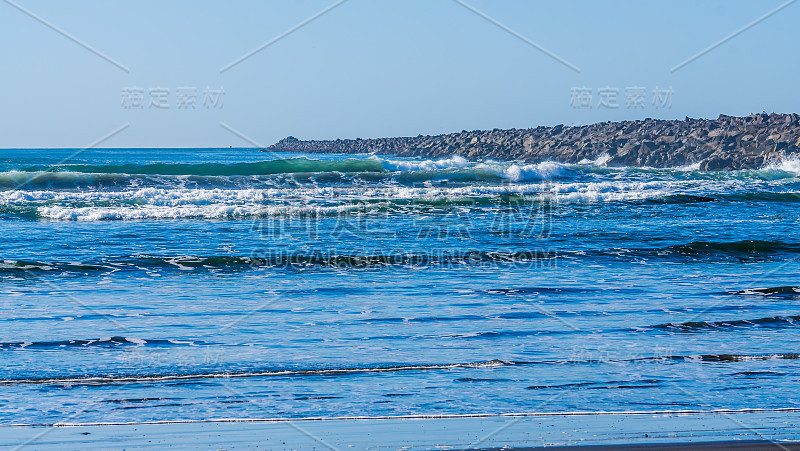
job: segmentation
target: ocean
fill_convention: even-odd
[[[795,392],[800,376],[800,236],[800,162],[785,161],[766,168],[708,173],[692,167],[667,169],[606,167],[602,159],[579,164],[472,162],[458,156],[441,160],[406,159],[377,155],[277,154],[251,149],[14,149],[0,151],[0,324],[0,423],[11,424],[171,421],[223,418],[320,418],[572,412],[654,412],[800,408]]]

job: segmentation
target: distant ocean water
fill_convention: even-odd
[[[735,172],[704,172],[692,169],[605,168],[602,159],[577,165],[471,162],[457,156],[442,160],[400,159],[389,156],[269,154],[252,149],[45,149],[0,151],[0,310],[0,423],[116,422],[221,418],[276,418],[584,411],[647,411],[800,408],[794,393],[800,377],[800,235],[800,165],[795,161]]]

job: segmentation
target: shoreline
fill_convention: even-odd
[[[244,419],[201,420],[197,422],[130,423],[113,425],[85,424],[62,425],[57,427],[0,425],[0,449],[59,449],[70,448],[93,449],[171,446],[182,448],[214,447],[218,449],[376,449],[539,449],[543,447],[568,450],[653,449],[667,450],[676,449],[782,449],[800,449],[800,410],[791,411],[768,411],[729,413],[725,411],[710,411],[703,413],[619,413],[568,415],[556,413],[512,417],[506,416],[443,418],[408,418],[257,421]]]
[[[700,170],[720,170],[757,169],[786,158],[800,155],[800,114],[769,114],[763,113],[742,117],[720,115],[717,119],[649,120],[606,122],[582,126],[568,126],[540,127],[525,129],[502,129],[468,131],[430,136],[358,139],[312,140],[304,141],[290,136],[262,150],[268,152],[357,154],[371,153],[404,157],[443,158],[458,154],[470,160],[481,159],[535,163],[550,161],[570,164],[607,158],[606,164],[613,166],[666,168],[698,165]]]
[[[306,417],[224,418],[194,419],[159,420],[124,422],[69,422],[47,423],[0,423],[0,427],[29,427],[34,428],[51,427],[55,428],[68,427],[98,427],[117,426],[222,423],[291,423],[298,422],[375,421],[438,420],[479,419],[501,418],[520,419],[542,417],[592,417],[615,416],[648,416],[727,415],[750,414],[772,414],[787,413],[800,415],[800,407],[788,407],[784,408],[760,408],[693,410],[642,410],[620,411],[572,411],[491,413],[453,414],[423,414],[368,416]]]
[[[736,450],[759,451],[800,451],[800,442],[773,442],[766,440],[745,440],[739,441],[702,442],[692,443],[655,443],[644,445],[633,444],[609,445],[565,446],[554,446],[523,448],[507,448],[485,449],[480,451],[520,451],[544,449],[555,451],[612,451],[616,450],[627,451],[645,451],[652,450],[657,451],[690,450],[717,451]]]

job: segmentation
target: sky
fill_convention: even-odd
[[[0,81],[0,148],[96,147],[265,147],[289,135],[304,139],[431,135],[465,130],[587,124],[618,120],[706,118],[762,112],[791,113],[800,110],[799,60],[796,49],[800,38],[800,2],[782,0],[628,1],[353,0],[173,1],[138,0],[65,2],[56,0],[0,0]]]

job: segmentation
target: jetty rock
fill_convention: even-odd
[[[716,119],[657,120],[648,118],[643,120],[599,123],[581,126],[557,125],[553,127],[542,126],[526,129],[502,129],[468,131],[430,136],[361,139],[301,140],[290,136],[265,149],[272,152],[328,153],[357,154],[369,153],[405,157],[442,158],[458,154],[471,160],[486,159],[529,162],[556,161],[564,163],[575,163],[603,159],[607,165],[662,168],[677,167],[698,164],[700,170],[725,170],[758,169],[774,162],[800,155],[800,114],[761,113],[742,117],[721,115]]]

